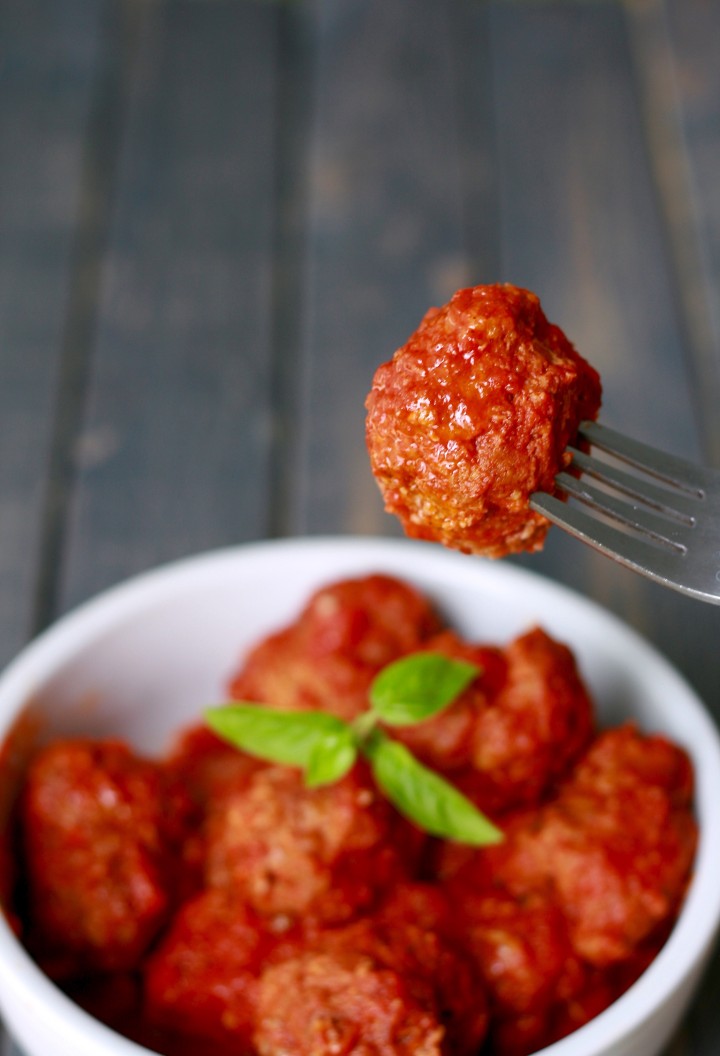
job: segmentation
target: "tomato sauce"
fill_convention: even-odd
[[[146,760],[118,741],[64,740],[40,749],[27,767],[17,809],[16,889],[28,892],[16,905],[23,941],[41,966],[75,1001],[116,1030],[166,1056],[278,1056],[515,1056],[524,1056],[574,1030],[611,1003],[641,973],[666,940],[688,885],[697,836],[692,809],[693,775],[686,753],[663,737],[643,733],[631,725],[598,731],[591,698],[568,648],[536,627],[504,645],[464,641],[414,588],[379,574],[335,583],[315,593],[295,620],[252,648],[228,682],[235,697],[287,709],[321,708],[346,719],[362,713],[373,675],[396,657],[428,649],[476,661],[479,675],[446,710],[416,727],[393,730],[415,754],[459,787],[505,832],[502,843],[479,849],[428,837],[400,815],[380,794],[362,762],[336,785],[306,788],[296,770],[258,761],[228,746],[202,726],[181,732],[164,758]]]
[[[602,397],[599,374],[583,359],[559,328],[548,322],[534,293],[505,283],[459,290],[444,307],[430,309],[418,328],[392,358],[377,369],[367,399],[366,440],[372,469],[389,511],[397,516],[409,536],[440,542],[448,547],[493,557],[542,547],[549,522],[529,507],[529,498],[535,491],[555,492],[554,476],[571,461],[566,448],[575,438],[581,420],[596,418]]]

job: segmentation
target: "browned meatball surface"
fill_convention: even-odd
[[[369,906],[390,884],[407,875],[424,839],[421,834],[397,815],[358,766],[338,784],[307,789],[298,770],[271,765],[258,771],[249,781],[229,782],[215,797],[207,818],[206,882],[211,886],[230,888],[258,912],[266,917],[317,918],[327,922],[341,922]]]
[[[409,653],[428,651],[472,662],[472,680],[448,707],[414,724],[384,730],[488,813],[503,831],[503,841],[483,848],[430,837],[403,817],[375,783],[371,763],[361,756],[336,784],[307,785],[300,769],[261,760],[235,749],[200,724],[183,731],[164,758],[147,761],[119,740],[64,739],[35,752],[25,773],[6,854],[16,865],[1,884],[30,953],[72,999],[107,1025],[162,1056],[472,1056],[528,1056],[591,1020],[638,978],[668,938],[688,886],[697,839],[691,760],[679,745],[629,724],[597,732],[593,704],[571,650],[537,626],[502,644],[468,641],[411,586],[381,574],[330,583],[311,596],[293,623],[257,642],[232,680],[233,690],[265,707],[317,708],[358,721],[358,733],[368,729],[368,688],[385,664]],[[12,743],[1,758],[11,765]]]
[[[614,996],[612,986],[594,970],[581,962],[571,945],[563,913],[547,898],[536,894],[519,900],[499,889],[476,887],[471,875],[448,886],[448,893],[456,910],[455,925],[467,948],[475,959],[489,997],[491,1013],[491,1038],[496,1048],[507,1056],[524,1056],[548,1044],[565,1032],[565,1010],[571,1007],[575,1029],[610,1003]]]
[[[342,928],[323,930],[310,936],[302,949],[266,969],[260,978],[254,1043],[260,1056],[419,1056],[475,1056],[487,1030],[487,1008],[481,980],[471,960],[445,934],[449,912],[439,892],[416,884],[398,888],[395,894],[379,911]]]
[[[208,1041],[226,1044],[228,1052],[248,1052],[254,1026],[258,979],[263,966],[285,946],[292,947],[293,935],[274,935],[258,916],[230,890],[216,888],[204,891],[183,905],[144,967],[144,1014],[152,1025],[199,1038],[197,1052],[202,1052]]]
[[[478,854],[448,845],[443,855],[439,873],[451,879],[458,863],[463,861],[452,882],[461,874],[475,888],[486,886],[504,888],[520,901],[536,894],[550,896],[567,918],[570,940],[576,953],[587,963],[601,968],[621,964],[636,958],[645,944],[662,935],[675,916],[685,891],[697,842],[697,826],[691,811],[692,773],[686,753],[663,737],[644,735],[629,724],[599,734],[574,770],[548,802],[505,821],[505,843]]]
[[[390,576],[377,574],[330,583],[313,594],[295,621],[263,640],[250,652],[230,684],[232,698],[266,703],[271,706],[296,710],[320,709],[351,720],[367,708],[367,691],[371,681],[381,668],[403,655],[418,649],[424,640],[439,629],[440,623],[429,601],[411,586]]]
[[[521,805],[535,803],[564,775],[588,745],[594,731],[593,705],[569,648],[537,627],[511,641],[504,650],[469,643],[447,631],[428,642],[427,649],[477,664],[479,675],[452,705],[433,718],[394,732],[420,759],[449,778],[483,810],[495,816]]]
[[[193,807],[183,788],[169,778],[158,764],[136,757],[125,744],[109,741],[74,740],[57,742],[40,752],[29,769],[23,796],[24,846],[33,928],[42,943],[44,968],[55,977],[65,978],[90,969],[117,971],[135,968],[170,913],[186,882],[184,853]]]
[[[582,420],[597,417],[602,392],[598,373],[585,362],[558,327],[548,322],[534,293],[509,285],[490,285],[459,290],[444,308],[431,309],[404,346],[376,372],[367,401],[366,437],[372,468],[384,497],[386,509],[400,518],[407,535],[439,542],[452,548],[493,557],[541,548],[549,525],[546,519],[529,509],[529,495],[538,490],[555,491],[554,477],[570,461],[566,451]]]

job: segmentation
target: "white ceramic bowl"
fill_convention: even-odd
[[[224,682],[247,645],[295,616],[313,588],[342,577],[383,570],[414,583],[430,595],[460,632],[498,644],[537,623],[572,647],[599,706],[601,719],[612,723],[633,715],[645,729],[666,732],[691,752],[697,774],[697,805],[701,834],[695,873],[683,911],[667,944],[645,974],[615,1004],[574,1034],[543,1050],[543,1056],[656,1056],[669,1039],[688,1005],[713,945],[720,917],[720,884],[716,881],[720,854],[720,744],[715,727],[691,689],[653,649],[619,621],[580,596],[509,565],[470,558],[430,545],[399,540],[313,538],[250,545],[192,558],[139,577],[102,595],[63,619],[28,647],[0,678],[0,744],[25,708],[40,716],[49,734],[119,734],[150,754],[164,748],[172,731],[197,717],[203,707],[222,698]],[[148,1052],[106,1028],[69,1001],[38,969],[14,937],[0,913],[0,1012],[29,1056],[142,1056]],[[8,773],[0,776],[0,812],[6,799]]]

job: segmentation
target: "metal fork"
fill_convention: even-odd
[[[578,438],[603,453],[604,457],[591,456],[571,446],[572,461],[567,470],[558,474],[555,482],[567,501],[541,491],[531,496],[530,506],[569,533],[626,566],[670,588],[713,604],[720,604],[720,470],[702,467],[665,453],[594,422],[581,422]]]

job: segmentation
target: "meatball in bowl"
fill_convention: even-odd
[[[230,1055],[527,1056],[655,1056],[666,1045],[691,1000],[715,941],[720,911],[715,865],[720,858],[720,746],[712,721],[687,684],[648,644],[596,605],[529,573],[413,541],[317,538],[256,544],[199,556],[139,577],[86,604],[33,642],[0,677],[0,823],[0,1011],[28,1056]],[[438,706],[425,675],[394,712],[401,671],[430,671],[462,670],[462,679]],[[320,730],[324,755],[304,749],[309,728]],[[415,692],[423,714],[411,713]]]

